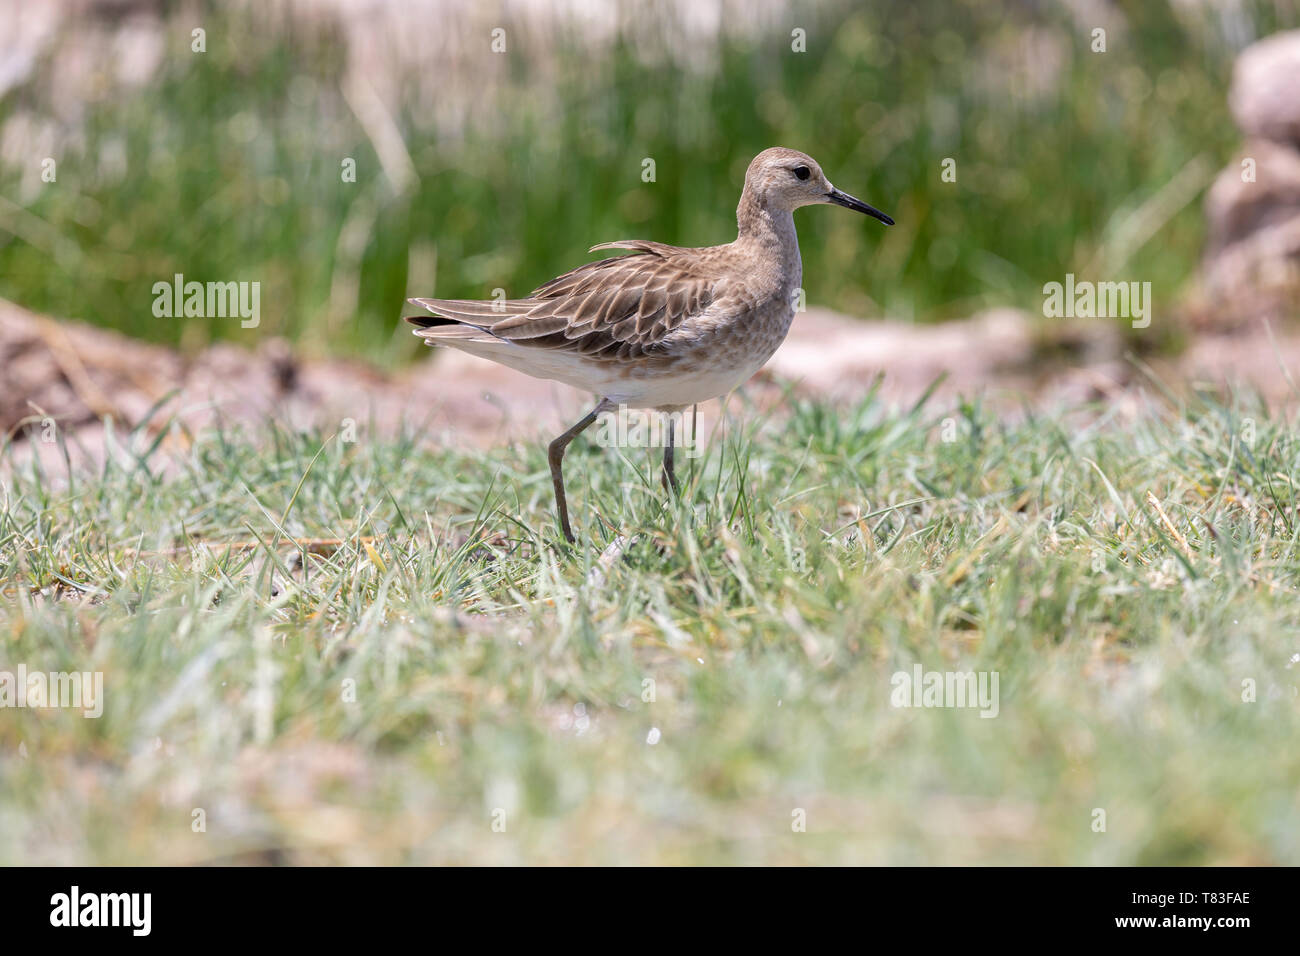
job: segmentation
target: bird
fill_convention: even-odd
[[[568,445],[603,413],[619,408],[675,412],[724,395],[753,376],[777,350],[789,331],[801,290],[802,266],[792,213],[797,207],[836,204],[893,226],[892,217],[833,186],[813,157],[791,148],[773,147],[761,151],[748,166],[737,211],[737,239],[723,245],[689,248],[636,239],[599,243],[588,251],[623,250],[623,254],[586,263],[543,284],[525,298],[486,300],[415,298],[406,300],[429,313],[405,317],[428,345],[449,347],[496,362],[536,378],[554,380],[600,396],[595,408],[547,446],[561,533],[574,544],[563,476],[563,458]],[[678,490],[673,461],[673,415],[669,415],[661,478],[666,490]]]

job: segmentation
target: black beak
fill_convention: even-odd
[[[827,195],[827,201],[870,216],[879,220],[887,225],[894,225],[894,219],[870,205],[838,189],[832,189]]]

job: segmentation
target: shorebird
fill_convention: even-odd
[[[792,210],[810,204],[836,204],[893,225],[891,217],[831,185],[818,163],[805,153],[775,146],[763,151],[749,164],[737,212],[737,240],[712,247],[683,248],[640,239],[601,243],[589,250],[622,249],[629,253],[585,264],[548,282],[523,299],[485,301],[411,298],[433,315],[407,317],[429,345],[449,346],[502,364],[534,377],[555,380],[601,396],[593,410],[549,445],[548,456],[560,527],[567,541],[574,542],[561,467],[567,446],[602,413],[620,407],[674,412],[726,394],[758,372],[785,339],[793,318],[803,274]],[[673,466],[673,418],[670,414],[661,475],[665,490],[678,488]]]

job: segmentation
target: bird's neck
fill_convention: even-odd
[[[757,253],[780,267],[787,276],[793,277],[797,285],[801,266],[797,238],[791,210],[769,207],[758,194],[746,186],[743,192],[737,212],[738,234],[736,245]]]
[[[738,230],[738,241],[761,245],[797,246],[797,240],[791,211],[783,209],[774,209],[768,206],[758,194],[746,186],[742,194],[737,212]]]

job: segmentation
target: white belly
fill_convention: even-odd
[[[737,368],[703,368],[677,373],[669,373],[637,381],[624,379],[610,384],[605,394],[611,401],[633,408],[655,408],[692,405],[723,396],[749,379],[766,362],[766,357],[762,361]]]

